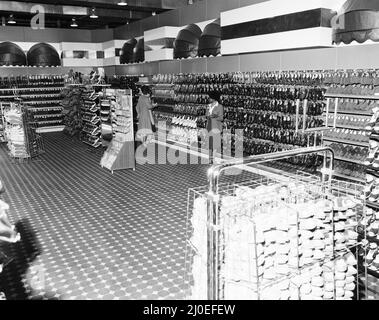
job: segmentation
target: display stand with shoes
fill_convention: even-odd
[[[10,156],[21,161],[27,159],[34,158],[40,155],[44,152],[44,146],[42,137],[37,132],[38,128],[38,123],[34,117],[34,112],[27,106],[23,106],[21,102],[17,103],[12,103],[8,104],[4,103],[0,104],[0,108],[3,115],[4,131],[4,138],[8,146]]]
[[[64,128],[63,121],[62,106],[60,105],[61,99],[61,92],[64,88],[64,78],[60,75],[40,75],[36,76],[28,76],[8,77],[0,79],[0,102],[16,102],[20,97],[26,105],[30,106],[30,111],[34,112],[34,117],[38,123],[38,133],[62,131]]]
[[[322,144],[322,134],[314,129],[324,126],[323,111],[325,107],[324,94],[326,90],[322,84],[323,74],[319,71],[299,72],[254,72],[214,74],[197,74],[157,75],[152,79],[159,85],[174,83],[175,101],[175,106],[158,106],[153,112],[156,121],[167,121],[166,125],[169,141],[180,142],[188,145],[195,144],[202,140],[202,133],[207,121],[205,116],[210,92],[215,91],[222,93],[221,102],[224,108],[224,137],[227,141],[231,141],[231,155],[235,155],[235,142],[242,140],[235,136],[237,130],[243,130],[245,155],[253,155],[309,146],[317,146]],[[315,168],[320,165],[321,160],[317,155],[311,157],[307,156],[300,159],[293,159],[292,164],[306,168]],[[204,144],[198,148],[205,148]]]
[[[80,136],[80,140],[92,147],[97,148],[102,145],[101,138],[101,133],[100,104],[100,93],[102,90],[101,86],[96,88],[92,85],[87,85],[84,94],[84,100],[83,104],[80,109],[80,113],[82,124],[83,124]]]
[[[136,166],[135,157],[134,134],[133,121],[133,94],[132,90],[123,90],[108,89],[107,94],[111,108],[114,112],[114,119],[112,119],[114,136],[103,156],[100,163],[102,167],[111,171],[112,173],[117,170],[131,169],[135,170]],[[110,93],[113,90],[113,97]]]
[[[375,158],[375,153],[371,147],[372,145],[369,141],[375,138],[375,129],[379,114],[379,77],[378,71],[374,70],[347,70],[345,71],[326,72],[324,82],[328,87],[325,97],[327,98],[325,114],[325,126],[333,129],[324,132],[323,145],[330,146],[336,151],[336,166],[335,175],[339,177],[356,181],[361,183],[365,183],[365,175],[366,167],[373,169]]]
[[[84,102],[84,94],[85,86],[81,84],[71,83],[66,84],[66,88],[62,91],[62,100],[61,104],[63,108],[64,120],[65,127],[64,132],[65,133],[72,137],[76,135],[78,136],[82,129],[83,125],[81,114],[81,107]]]

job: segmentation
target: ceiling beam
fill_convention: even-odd
[[[28,3],[50,4],[63,5],[85,7],[92,7],[109,9],[126,10],[141,11],[150,12],[154,11],[158,13],[165,11],[172,8],[172,2],[167,8],[163,7],[163,2],[167,0],[127,0],[128,6],[117,6],[118,0],[63,0],[65,1],[57,0],[19,0],[19,2]],[[180,3],[184,0],[179,0],[176,2]],[[168,0],[174,2],[177,0]]]
[[[71,17],[76,16],[87,16],[91,14],[91,8],[85,7],[74,7],[55,5],[44,5],[45,15],[66,15]],[[123,18],[131,20],[137,20],[145,18],[151,16],[151,14],[147,12],[137,12],[129,10],[115,10],[109,9],[97,8],[96,12],[99,17],[119,18]],[[0,1],[0,11],[10,12],[15,14],[17,13],[32,14],[31,9],[36,4],[30,3],[26,3],[15,1]]]

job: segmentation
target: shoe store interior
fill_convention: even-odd
[[[18,0],[0,2],[0,37],[0,300],[379,300],[379,2],[370,0],[150,0],[27,1]]]

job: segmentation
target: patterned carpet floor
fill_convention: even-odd
[[[22,236],[22,242],[2,248],[14,259],[4,270],[1,276],[0,289],[6,293],[7,299],[184,299],[189,286],[185,281],[186,214],[188,189],[206,184],[207,165],[137,165],[137,171],[127,170],[112,173],[100,167],[101,150],[93,150],[89,147],[60,133],[44,135],[46,153],[37,160],[25,163],[16,163],[8,157],[4,144],[0,149],[0,176],[7,188],[3,198],[11,206],[10,219],[16,224]]]

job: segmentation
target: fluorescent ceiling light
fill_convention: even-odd
[[[99,18],[98,17],[96,13],[96,9],[94,8],[92,8],[92,12],[90,16],[90,18],[95,19]]]
[[[16,22],[13,15],[10,15],[10,16],[8,20],[8,24],[16,24]]]
[[[121,6],[127,6],[127,2],[124,0],[122,0],[118,2],[118,5]]]
[[[78,25],[75,18],[72,18],[72,22],[70,26],[74,28],[78,27]]]

